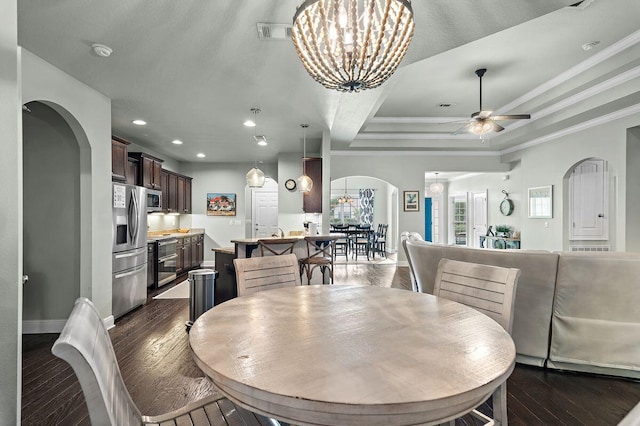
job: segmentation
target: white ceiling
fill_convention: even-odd
[[[299,0],[258,1],[136,0],[18,0],[19,44],[112,99],[112,133],[181,161],[249,162],[254,159],[253,130],[241,125],[251,115],[250,108],[260,107],[256,132],[268,137],[269,146],[260,149],[260,160],[275,161],[279,152],[302,152],[302,123],[311,124],[307,132],[307,151],[318,151],[323,129],[331,132],[332,150],[487,151],[503,150],[548,134],[562,127],[626,104],[638,104],[638,76],[616,86],[616,93],[584,92],[595,84],[611,88],[614,76],[640,66],[639,28],[640,0],[587,0],[577,7],[565,7],[578,0],[449,0],[440,2],[412,1],[416,26],[414,40],[398,72],[378,89],[348,94],[329,91],[311,79],[300,64],[290,40],[259,40],[256,23],[290,23]],[[501,123],[508,129],[485,141],[469,135],[451,135],[478,107],[478,80],[473,70],[483,67],[489,69],[483,80],[483,107],[503,113],[531,113],[533,120]],[[90,50],[93,43],[104,43],[115,50],[110,58],[100,58]],[[580,45],[593,40],[601,41],[596,48],[584,52]],[[130,123],[137,117],[149,122],[142,128]],[[185,143],[178,147],[170,143],[177,138]],[[453,104],[448,109],[436,107],[443,102]],[[196,159],[198,151],[207,154],[205,159]]]

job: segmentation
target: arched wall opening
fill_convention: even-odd
[[[24,241],[24,271],[31,278],[24,288],[23,307],[24,333],[58,332],[72,307],[76,298],[80,296],[91,297],[91,172],[90,149],[87,136],[76,119],[64,108],[54,103],[43,101],[30,101],[23,115]]]
[[[330,203],[331,211],[329,219],[330,223],[338,223],[343,221],[337,208],[338,204],[337,199],[346,192],[354,198],[359,194],[360,190],[369,189],[373,189],[373,224],[374,229],[379,224],[389,224],[388,233],[386,239],[387,251],[392,252],[397,252],[398,248],[398,210],[399,206],[398,195],[398,188],[386,181],[381,179],[369,176],[345,176],[331,181],[331,199]],[[359,218],[354,220],[360,221]]]

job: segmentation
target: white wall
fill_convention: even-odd
[[[488,211],[487,222],[488,225],[508,225],[514,231],[521,231],[521,226],[522,220],[527,216],[526,193],[522,194],[521,173],[520,165],[516,163],[510,172],[472,174],[470,176],[454,180],[448,183],[448,194],[473,193],[488,191],[487,200]],[[509,216],[505,216],[500,213],[499,207],[504,197],[502,190],[507,191],[514,205],[514,212]],[[509,177],[505,181],[505,176]],[[472,221],[471,217],[468,221]]]
[[[204,261],[214,261],[214,254],[210,249],[220,247],[233,247],[231,240],[246,238],[246,213],[250,206],[246,205],[245,193],[248,189],[245,176],[248,170],[253,167],[253,163],[232,163],[228,164],[216,163],[181,163],[179,173],[192,177],[192,215],[180,215],[180,228],[203,228],[205,232],[205,246]],[[206,209],[206,201],[207,193],[236,193],[236,216],[207,216]],[[260,166],[267,176],[276,176],[276,167],[272,164],[264,164]]]
[[[626,219],[626,251],[640,252],[640,166],[640,126],[629,130],[627,134],[627,152],[626,159],[627,181],[634,183],[626,185],[626,211],[625,215]]]
[[[398,210],[398,233],[395,237],[395,246],[399,248],[398,241],[400,233],[407,231],[424,231],[424,204],[423,200],[425,181],[425,174],[426,170],[455,171],[465,170],[472,172],[508,172],[511,165],[500,162],[500,157],[496,155],[486,156],[440,156],[431,154],[425,155],[413,153],[407,154],[399,153],[395,155],[390,153],[358,155],[333,151],[331,161],[331,175],[333,180],[347,176],[371,176],[385,181],[398,188],[397,206]],[[419,212],[403,212],[402,197],[403,191],[418,190],[421,195]],[[403,250],[398,250],[398,263],[406,266],[406,257]]]
[[[111,259],[112,237],[111,223],[111,100],[26,50],[22,49],[22,102],[40,101],[52,107],[67,121],[79,143],[81,164],[80,188],[81,210],[80,214],[81,240],[81,295],[88,297],[93,301],[103,318],[111,317],[111,284]]]
[[[0,160],[0,197],[3,206],[0,215],[0,232],[2,239],[0,246],[0,287],[2,294],[0,301],[0,366],[0,425],[13,425],[20,424],[21,359],[22,275],[22,148],[19,70],[19,54],[17,46],[17,0],[5,0],[0,15],[0,93],[0,132],[3,138]]]
[[[636,114],[588,128],[506,156],[505,160],[512,161],[517,160],[521,161],[522,175],[521,193],[526,194],[527,188],[546,185],[553,185],[553,219],[529,219],[524,211],[522,218],[522,248],[535,249],[562,250],[567,248],[563,245],[564,238],[563,219],[569,208],[563,205],[564,193],[564,180],[566,173],[574,168],[576,164],[587,158],[600,158],[608,161],[610,184],[610,203],[613,207],[610,211],[610,242],[613,250],[625,251],[626,243],[627,145],[628,129],[640,125],[640,114]]]

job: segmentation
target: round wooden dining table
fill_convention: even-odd
[[[314,285],[274,289],[231,300],[216,306],[199,317],[191,329],[189,339],[195,362],[210,377],[217,389],[231,400],[249,410],[297,425],[407,425],[440,423],[468,412],[486,400],[511,373],[515,365],[515,346],[510,336],[498,323],[481,313],[458,303],[426,294],[397,289],[363,286]]]

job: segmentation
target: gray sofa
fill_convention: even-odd
[[[518,363],[568,370],[589,372],[635,378],[640,378],[640,253],[579,253],[526,250],[496,250],[432,244],[424,241],[402,241],[419,289],[424,292],[432,293],[438,263],[442,258],[521,269],[516,293],[512,336],[516,345]]]

